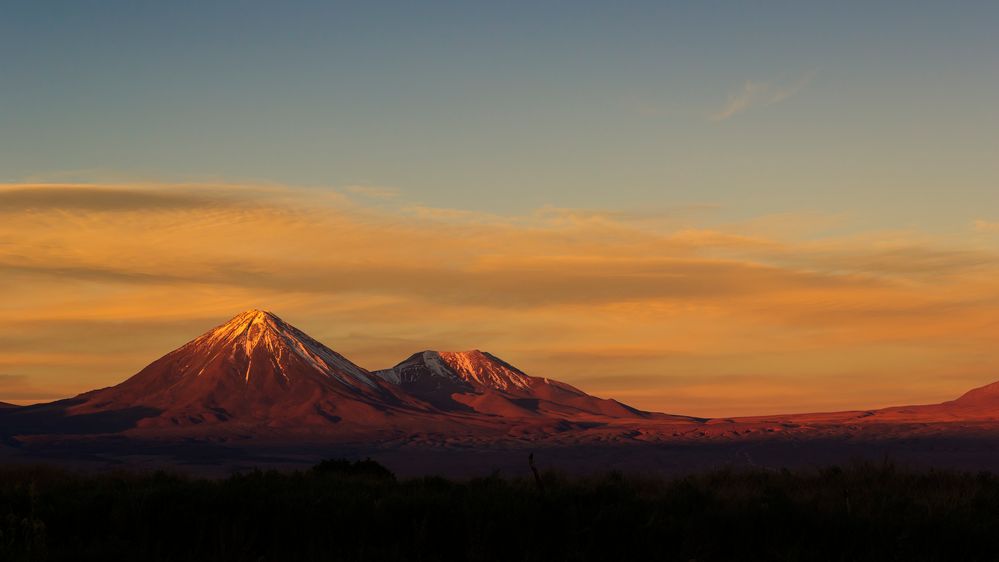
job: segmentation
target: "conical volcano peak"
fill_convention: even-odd
[[[255,357],[260,360],[269,361],[272,357],[279,365],[285,357],[296,356],[316,370],[352,386],[358,381],[370,386],[372,383],[366,371],[360,368],[269,311],[250,309],[240,314],[189,343],[184,347],[204,356],[219,355],[233,359],[237,363],[244,361],[249,365]],[[248,369],[244,380],[250,382],[250,374]]]
[[[256,320],[270,319],[272,320],[281,321],[273,312],[257,309],[249,309],[233,318],[250,317]]]
[[[455,385],[466,390],[488,388],[509,391],[516,391],[529,389],[532,383],[532,378],[516,368],[491,354],[477,349],[451,352],[447,351],[426,350],[415,354],[393,368],[377,371],[377,375],[395,384],[428,384],[436,388],[442,384],[450,388]],[[440,381],[451,381],[445,384]]]
[[[273,320],[280,321],[280,317],[269,311],[253,308],[255,309],[249,309],[236,315],[225,324],[229,324],[240,321],[245,321],[257,319],[265,319],[269,318]]]
[[[227,322],[202,335],[194,341],[201,344],[213,344],[223,342],[231,342],[244,337],[247,343],[252,342],[252,348],[262,341],[267,333],[276,334],[297,332],[303,336],[298,330],[287,324],[276,315],[270,312],[256,309],[250,309],[235,316]]]
[[[221,326],[229,331],[244,331],[250,326],[257,324],[266,325],[272,328],[277,329],[285,324],[279,317],[271,312],[257,309],[250,309],[235,316],[230,320]]]

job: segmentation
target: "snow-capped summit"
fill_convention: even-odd
[[[375,371],[374,375],[394,384],[422,400],[446,410],[472,411],[483,414],[507,417],[538,417],[574,418],[591,416],[612,417],[644,417],[648,414],[615,401],[594,397],[568,384],[547,378],[533,377],[490,353],[477,350],[457,352],[442,352],[429,350],[414,354],[391,369]]]
[[[289,374],[284,370],[282,358],[289,354],[293,354],[321,373],[351,387],[361,384],[371,387],[375,384],[369,373],[298,329],[286,323],[273,313],[252,308],[236,316],[228,322],[208,332],[186,345],[182,349],[189,347],[207,352],[217,352],[221,346],[233,359],[246,358],[247,366],[244,376],[245,382],[249,384],[253,370],[252,358],[258,350],[275,357],[276,372],[287,380]]]
[[[531,377],[489,353],[476,350],[457,352],[441,352],[428,350],[415,354],[394,368],[376,372],[376,374],[396,384],[418,382],[426,379],[438,386],[448,384],[467,389],[490,388],[507,391],[527,390],[531,384]]]
[[[466,381],[474,385],[484,386],[507,391],[512,391],[529,389],[531,385],[531,377],[489,353],[475,350],[460,352],[442,352],[438,354],[441,361]]]
[[[286,425],[338,422],[343,419],[364,422],[383,418],[385,414],[399,408],[420,410],[426,407],[380,379],[271,313],[254,309],[242,313],[157,360],[121,384],[82,395],[85,401],[72,409],[78,413],[140,407],[153,409],[161,412],[143,424],[159,426],[186,425],[233,420],[241,420]]]

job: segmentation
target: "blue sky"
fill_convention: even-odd
[[[698,204],[718,206],[721,219],[791,212],[846,214],[860,227],[958,229],[999,203],[995,99],[999,99],[999,5],[987,2],[689,2],[68,2],[6,2],[0,30],[0,179],[13,183],[27,179],[270,182],[316,188],[361,185],[395,188],[408,200],[439,207],[518,214],[545,205],[602,209],[670,208]]]

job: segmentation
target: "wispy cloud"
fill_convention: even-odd
[[[0,188],[0,213],[19,213],[29,211],[50,211],[54,209],[85,211],[121,211],[147,209],[180,209],[200,207],[209,203],[210,198],[200,194],[184,191],[145,191],[133,189],[108,188],[85,186],[47,185],[35,185]]]
[[[738,114],[755,107],[762,107],[782,102],[794,96],[806,87],[814,77],[814,72],[810,72],[792,83],[788,84],[750,80],[745,81],[740,88],[730,93],[727,102],[718,110],[709,116],[710,121],[718,122],[726,120]]]
[[[385,200],[398,198],[401,192],[396,188],[380,186],[358,185],[350,185],[343,188],[343,191],[351,194],[374,199],[378,199]]]
[[[974,231],[982,233],[999,233],[999,222],[989,221],[980,219],[974,221]]]
[[[46,391],[40,390],[34,386],[28,377],[20,375],[0,374],[0,401],[13,403],[32,402],[42,400],[49,400],[64,397],[51,391]]]

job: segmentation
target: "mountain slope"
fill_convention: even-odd
[[[999,382],[994,382],[983,386],[975,388],[967,392],[955,400],[950,403],[952,404],[973,407],[989,408],[999,413]]]
[[[491,354],[477,350],[461,352],[441,352],[429,350],[417,353],[390,369],[376,371],[372,374],[397,385],[405,391],[444,410],[470,412],[508,418],[527,418],[550,417],[564,419],[593,418],[648,418],[665,416],[641,411],[616,401],[594,397],[568,384],[549,379],[530,376]]]
[[[154,409],[160,413],[138,422],[143,427],[183,426],[232,421],[277,426],[326,425],[344,420],[358,424],[379,424],[387,417],[403,412],[427,410],[427,406],[416,401],[269,312],[249,310],[162,357],[119,385],[81,395],[82,402],[68,409],[71,415],[138,407]]]
[[[954,400],[936,404],[884,408],[875,412],[875,416],[879,418],[901,418],[913,421],[944,421],[999,420],[999,381],[972,389]]]
[[[710,423],[732,422],[749,423],[784,422],[801,424],[852,427],[891,424],[904,424],[939,425],[965,422],[972,423],[991,423],[999,420],[999,382],[994,382],[968,391],[956,399],[939,403],[898,406],[861,410],[750,416],[715,420]]]

